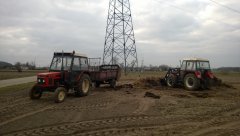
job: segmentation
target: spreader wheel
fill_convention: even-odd
[[[110,87],[115,88],[116,88],[116,80],[114,79],[113,78],[110,82]]]
[[[100,82],[96,82],[95,85],[95,87],[98,87],[96,88],[100,87],[101,83]]]

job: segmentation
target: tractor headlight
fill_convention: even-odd
[[[45,80],[41,78],[40,78],[36,81],[40,84],[46,83],[45,82]]]

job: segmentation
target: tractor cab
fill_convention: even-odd
[[[202,78],[202,76],[210,76],[208,77],[213,78],[212,75],[209,60],[205,59],[195,58],[190,58],[186,59],[183,59],[180,69],[180,74],[182,77],[189,73],[193,73],[195,74],[197,78]]]
[[[54,53],[54,54],[51,65],[49,70],[50,72],[55,71],[53,72],[59,71],[57,72],[64,71],[73,71],[88,70],[88,59],[85,55],[77,54],[74,52],[72,53]]]
[[[77,77],[78,73],[80,73],[84,71],[88,71],[88,59],[85,55],[77,54],[74,52],[70,53],[62,52],[55,52],[49,69],[49,72],[43,73],[39,73],[37,76],[38,79],[37,80],[38,84],[44,86],[44,87],[55,88],[55,86],[64,85],[69,86],[73,85],[75,80]]]
[[[193,58],[189,58],[191,59],[184,59],[182,62],[181,66],[181,70],[187,70],[191,71],[200,70],[210,70],[210,65],[209,60],[203,59]]]

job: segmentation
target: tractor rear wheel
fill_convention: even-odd
[[[176,76],[172,74],[170,74],[168,78],[166,80],[167,86],[172,87],[176,87]]]
[[[191,91],[199,89],[200,85],[200,80],[193,74],[187,74],[184,78],[184,85],[187,90],[191,90]]]
[[[66,97],[66,89],[63,87],[59,87],[55,90],[54,95],[54,99],[56,103],[60,103],[64,101]]]
[[[89,76],[85,74],[81,77],[81,78],[75,91],[75,96],[87,96],[91,88],[91,81]]]
[[[40,99],[42,95],[42,92],[40,88],[36,85],[34,85],[31,89],[29,93],[29,95],[31,99]]]

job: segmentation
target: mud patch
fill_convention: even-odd
[[[191,95],[196,97],[199,98],[205,98],[212,97],[209,93],[203,92],[194,92],[189,94],[191,94]]]
[[[156,99],[160,99],[160,96],[150,92],[146,92],[144,96],[145,97],[150,97]]]
[[[219,87],[223,87],[233,89],[237,89],[235,87],[225,82],[224,82],[219,78],[216,77],[213,79],[212,86]]]
[[[181,98],[191,98],[191,96],[184,94],[174,94],[170,96]]]
[[[231,85],[224,82],[223,82],[218,86],[223,87],[233,89],[237,89],[235,87]]]
[[[151,87],[162,86],[162,84],[163,78],[159,77],[147,77],[149,78],[144,78],[139,80],[134,83],[134,86],[139,87]]]
[[[114,88],[115,92],[116,90],[127,89],[133,89],[134,87],[134,85],[132,84],[120,84],[122,85],[118,85]]]
[[[124,84],[117,87],[121,88],[133,88],[133,84]]]
[[[126,92],[125,90],[126,94],[131,94],[133,93],[127,90]]]

